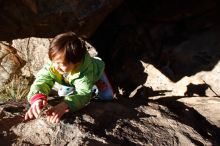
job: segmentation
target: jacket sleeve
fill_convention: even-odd
[[[92,92],[91,94],[92,85],[94,85],[88,80],[86,76],[83,77],[75,80],[74,83],[72,82],[71,84],[74,84],[75,88],[75,94],[71,95],[65,97],[64,100],[69,106],[72,111],[75,111],[80,109],[84,107],[90,102]]]
[[[49,69],[50,65],[48,64],[49,65],[45,65],[38,73],[34,82],[31,86],[30,90],[27,97],[27,98],[30,103],[31,98],[35,95],[39,93],[48,96],[48,95],[50,92],[55,82],[53,78],[51,76]]]

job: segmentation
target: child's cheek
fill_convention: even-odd
[[[57,70],[57,66],[55,65],[52,66]]]
[[[59,66],[55,63],[54,63],[51,65],[55,68],[57,68]]]
[[[62,71],[66,72],[67,71],[67,67],[61,66],[63,67],[60,67]]]

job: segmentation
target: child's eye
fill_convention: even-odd
[[[68,66],[68,63],[62,62],[54,62],[54,65],[56,65],[60,67],[64,67]]]
[[[67,63],[59,63],[60,68],[61,67],[63,67],[67,66]]]
[[[64,62],[65,63],[59,63],[63,66],[67,66],[68,64]]]
[[[58,64],[61,66],[66,66],[62,63]]]

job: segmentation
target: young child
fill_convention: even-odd
[[[58,123],[65,112],[78,110],[82,108],[88,104],[92,96],[92,91],[93,85],[97,85],[99,92],[99,97],[104,100],[113,100],[113,92],[110,84],[104,72],[104,62],[100,58],[96,57],[91,57],[87,51],[85,43],[81,38],[77,37],[75,33],[71,32],[67,32],[56,36],[51,43],[48,54],[51,61],[51,63],[46,64],[39,72],[34,82],[31,87],[30,91],[27,97],[28,100],[31,105],[25,115],[25,120],[34,118],[37,118],[47,103],[47,97],[56,81],[63,86],[62,90],[65,90],[58,94],[65,97],[63,101],[55,106],[47,110],[47,120],[52,123]]]

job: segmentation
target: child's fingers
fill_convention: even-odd
[[[52,124],[53,123],[57,123],[56,122],[58,118],[58,114],[54,114],[51,119]]]
[[[51,123],[54,123],[55,119],[54,121],[55,117],[55,115],[50,114],[52,115],[48,116],[47,117],[47,121]]]
[[[35,118],[39,117],[38,116],[37,110],[37,106],[33,106],[32,108],[32,112]]]
[[[68,107],[66,110],[65,108],[65,113],[70,111]]]
[[[29,117],[29,113],[27,111],[25,115],[25,120],[27,120],[31,117]]]
[[[48,104],[47,103],[44,99],[42,102],[42,106],[44,107]]]
[[[28,120],[28,115],[29,114],[25,113],[25,118],[23,119]]]
[[[39,105],[34,106],[36,107],[36,113],[39,114],[40,114],[41,110],[43,107],[44,106],[37,104]]]
[[[25,114],[25,118],[23,119],[28,120],[29,118],[28,111],[30,110],[28,110]]]
[[[57,118],[55,121],[55,123],[59,123],[60,122],[60,118]]]
[[[47,121],[50,122],[50,120],[51,116],[47,116]]]
[[[25,117],[26,121],[28,119],[32,119],[33,118],[32,109],[31,107],[26,114]]]
[[[47,116],[47,121],[53,123],[58,123],[60,121],[61,115],[61,114],[53,112],[51,113]]]

